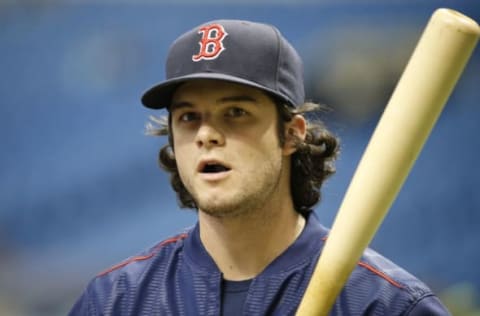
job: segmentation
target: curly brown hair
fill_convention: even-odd
[[[310,212],[313,206],[321,200],[321,186],[326,179],[335,173],[335,161],[339,153],[339,139],[325,127],[324,123],[318,119],[309,119],[307,125],[307,131],[305,140],[296,139],[296,150],[291,159],[291,177],[290,184],[293,203],[296,211],[304,215]],[[150,117],[152,122],[147,124],[147,133],[151,135],[163,136],[168,135],[168,143],[161,148],[159,154],[159,163],[162,169],[170,173],[170,182],[177,196],[179,207],[197,209],[196,202],[185,187],[180,178],[174,154],[173,143],[173,136],[169,128],[171,121],[171,114],[167,117]],[[275,99],[278,114],[277,129],[280,147],[285,144],[285,123],[291,121],[294,115],[305,115],[317,113],[324,108],[318,104],[308,102],[295,109]]]

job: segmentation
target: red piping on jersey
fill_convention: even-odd
[[[394,280],[384,273],[378,270],[366,263],[359,260],[358,265],[363,267],[367,269],[377,275],[381,277],[393,285],[399,288],[403,288],[403,286]]]
[[[101,272],[97,275],[99,277],[107,274],[115,270],[123,267],[133,262],[138,261],[146,260],[152,258],[155,254],[157,250],[166,245],[187,237],[186,233],[179,235],[163,241],[154,247],[150,253],[146,255],[140,256],[135,256],[111,267],[108,269]]]
[[[187,234],[181,234],[175,237],[165,240],[153,248],[153,250],[149,254],[141,256],[136,256],[122,262],[98,274],[97,276],[102,276],[136,261],[140,261],[149,259],[154,256],[157,250],[166,245],[187,237]],[[364,262],[360,261],[357,264],[360,266],[365,268],[389,282],[391,284],[399,288],[403,288],[403,286],[391,278],[387,275],[368,264]],[[322,240],[325,241],[328,237],[323,237]]]
[[[360,266],[365,268],[384,279],[394,286],[399,288],[403,288],[403,286],[394,280],[384,273],[376,269],[370,265],[364,262],[360,261],[357,264]],[[324,237],[323,236],[322,241],[326,241],[328,237]]]

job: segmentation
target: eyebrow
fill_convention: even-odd
[[[183,108],[192,108],[193,106],[193,104],[189,102],[185,101],[178,101],[180,102],[175,102],[170,105],[169,110],[171,112],[175,110],[177,110]]]
[[[239,102],[250,102],[256,104],[257,104],[257,99],[251,96],[247,95],[234,95],[230,96],[222,97],[215,102],[218,103]],[[175,102],[170,105],[169,109],[170,111],[177,110],[183,108],[191,108],[195,106],[190,102],[186,101],[178,101],[180,102]]]
[[[257,99],[251,96],[247,95],[234,95],[230,96],[224,97],[218,100],[218,103],[233,102],[248,102],[257,103]]]

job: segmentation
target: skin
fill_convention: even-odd
[[[296,240],[304,226],[304,218],[294,210],[290,189],[290,159],[295,150],[292,134],[304,139],[306,131],[306,122],[302,116],[296,115],[291,122],[286,123],[286,142],[282,148],[279,144],[277,129],[277,111],[271,98],[261,90],[243,85],[213,80],[194,80],[180,86],[174,94],[171,107],[173,140],[177,165],[182,181],[197,203],[201,238],[203,244],[227,280],[243,280],[253,278]],[[208,163],[220,164],[229,168],[225,171],[216,173],[204,173],[203,166]]]

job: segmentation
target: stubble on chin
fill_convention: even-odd
[[[199,210],[212,217],[221,219],[232,218],[237,218],[253,214],[254,204],[251,199],[246,198],[238,201],[201,201],[197,202],[198,207],[199,205]]]
[[[282,174],[281,168],[276,172],[267,174],[263,179],[262,183],[258,185],[246,186],[246,188],[240,188],[237,193],[230,197],[204,197],[200,198],[194,194],[194,198],[200,211],[201,211],[210,216],[221,219],[246,217],[244,218],[262,217],[267,214],[261,214],[263,209],[265,210],[271,208],[267,206],[272,200],[272,197],[278,193]]]

